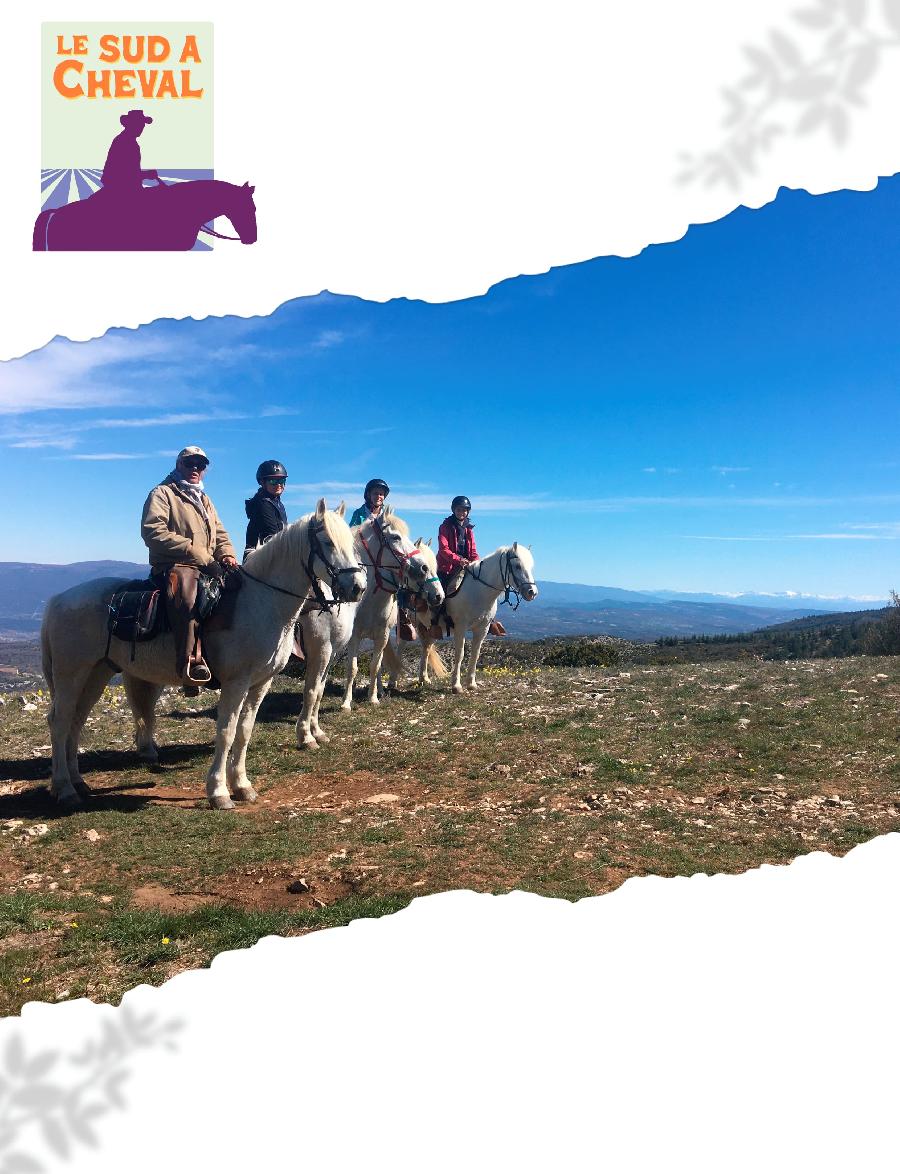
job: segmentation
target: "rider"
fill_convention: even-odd
[[[141,527],[142,538],[148,547],[152,573],[163,577],[167,616],[175,638],[176,670],[188,688],[211,681],[211,672],[202,657],[197,636],[197,622],[194,615],[200,572],[222,579],[224,570],[237,567],[234,549],[213,504],[204,491],[203,474],[210,460],[199,446],[187,446],[179,452],[174,469],[149,495],[144,506]]]
[[[376,478],[368,481],[364,490],[364,503],[353,512],[349,523],[351,527],[359,526],[372,517],[377,517],[382,514],[386,498],[390,492],[390,488],[384,480]]]
[[[364,491],[364,504],[355,510],[350,521],[350,527],[359,526],[371,518],[383,516],[386,498],[390,492],[390,488],[384,480],[376,478],[367,482]],[[417,639],[414,617],[408,604],[405,591],[401,590],[398,594],[398,614],[397,631],[399,639],[410,641]]]
[[[288,475],[285,465],[276,460],[267,460],[260,464],[255,475],[259,488],[256,494],[244,502],[248,520],[244,561],[250,552],[287,526],[287,514],[281,498],[284,491]]]
[[[479,559],[474,536],[474,526],[469,517],[472,508],[469,498],[464,495],[458,495],[451,501],[451,513],[441,524],[438,534],[438,550],[437,561],[438,573],[446,590],[450,581],[460,572],[464,573],[467,567]],[[506,631],[501,622],[495,618],[490,624],[489,633],[493,635],[505,635]]]
[[[112,140],[101,178],[103,190],[121,198],[129,198],[140,192],[145,179],[160,180],[156,170],[141,170],[141,152],[137,141],[147,125],[154,121],[141,110],[133,109],[119,117],[123,130]]]

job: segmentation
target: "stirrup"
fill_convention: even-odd
[[[183,677],[185,685],[197,685],[206,684],[210,682],[212,678],[212,674],[203,660],[191,662],[186,666]]]

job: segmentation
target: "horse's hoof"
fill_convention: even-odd
[[[244,788],[238,788],[233,794],[234,799],[240,802],[255,803],[258,799],[258,794],[252,786]]]
[[[348,701],[348,703],[343,703],[340,708],[343,712],[350,713],[351,711],[351,705]]]
[[[464,690],[462,684],[453,685],[452,690],[454,694],[462,694]]]
[[[326,744],[331,740],[330,736],[320,730],[316,732],[315,739],[318,745]]]
[[[217,794],[210,796],[208,800],[211,808],[215,810],[228,810],[233,809],[235,805],[230,796]]]
[[[137,757],[139,762],[146,765],[158,765],[159,759],[158,748],[154,746],[153,748],[148,748],[137,751]]]
[[[298,741],[298,748],[308,750],[317,750],[319,747],[318,742],[313,738],[311,737]]]
[[[58,807],[61,814],[66,815],[75,814],[85,810],[85,805],[81,796],[77,792],[73,791],[62,796],[58,797]]]

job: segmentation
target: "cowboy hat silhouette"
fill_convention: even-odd
[[[152,117],[145,115],[142,109],[133,109],[120,116],[120,122],[123,127],[133,126],[139,124],[146,125],[152,123]]]

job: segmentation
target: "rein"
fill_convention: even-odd
[[[337,569],[326,557],[318,536],[319,531],[313,518],[308,525],[309,556],[304,566],[310,582],[310,589],[303,595],[260,579],[241,567],[240,573],[255,582],[277,592],[302,600],[307,601],[311,592],[322,610],[327,611],[335,607],[339,609],[341,601],[338,597],[339,575],[344,574],[354,574],[363,568],[357,565],[349,568]],[[330,600],[326,598],[312,566],[315,557],[319,558],[326,568],[331,580],[331,589],[335,598]]]
[[[204,225],[201,225],[198,231],[210,235],[219,239],[226,240],[239,241],[241,240],[240,236],[230,236],[220,233],[215,230]]]
[[[376,590],[382,590],[389,594],[396,594],[401,588],[401,584],[395,579],[386,578],[383,572],[387,569],[382,566],[382,559],[386,549],[398,560],[396,570],[401,570],[419,551],[415,548],[407,555],[388,543],[384,534],[382,527],[376,519],[372,524],[378,536],[380,545],[376,556],[373,556],[360,529],[359,536],[360,543],[370,559],[375,578]]]
[[[505,592],[501,603],[510,605],[514,612],[520,605],[523,588],[511,565],[512,555],[510,549],[500,553],[499,560],[501,580],[501,587],[498,588],[475,572],[469,565],[464,570],[471,575],[473,579],[492,590]],[[506,556],[506,567],[504,571],[503,562],[504,552]],[[511,603],[511,596],[515,596],[515,603]],[[457,591],[461,589],[463,578]],[[484,560],[480,560],[482,566]]]

